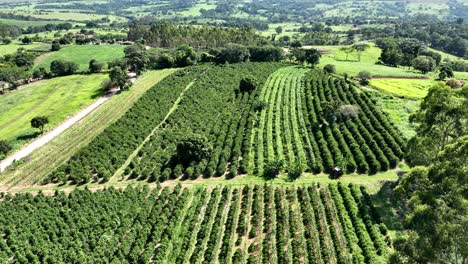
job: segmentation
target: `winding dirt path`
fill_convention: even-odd
[[[99,98],[90,105],[80,111],[52,130],[41,136],[11,155],[4,159],[0,163],[0,172],[4,171],[5,169],[15,161],[19,160],[28,156],[34,151],[47,143],[56,137],[76,123],[112,97],[116,93],[114,92]]]

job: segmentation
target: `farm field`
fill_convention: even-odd
[[[0,220],[0,231],[8,235],[0,237],[1,252],[0,259],[28,259],[40,262],[78,262],[82,263],[123,261],[131,263],[200,263],[205,262],[240,263],[343,263],[347,261],[358,263],[384,263],[389,253],[391,240],[388,229],[383,223],[369,193],[362,187],[338,183],[330,185],[311,185],[307,187],[282,187],[255,185],[236,187],[213,186],[208,188],[171,188],[156,186],[153,190],[146,187],[127,187],[124,191],[111,188],[93,193],[88,190],[75,190],[67,196],[62,193],[49,197],[40,195],[35,199],[30,195],[6,196],[0,206],[0,210],[7,213]],[[85,235],[73,235],[78,230]],[[39,243],[29,243],[32,238]],[[31,206],[37,209],[31,212]],[[53,237],[49,233],[55,230]]]
[[[67,160],[81,148],[87,144],[107,127],[123,115],[134,103],[142,94],[155,84],[178,69],[165,69],[167,70],[149,71],[138,78],[130,91],[115,95],[98,108],[53,140],[36,151],[27,159],[11,166],[7,171],[0,175],[0,181],[2,186],[6,188],[35,184],[42,180],[43,178],[57,167]]]
[[[46,181],[59,182],[120,181],[126,179],[136,179],[162,182],[171,179],[195,179],[202,175],[206,177],[221,176],[232,178],[239,174],[262,175],[269,162],[275,160],[283,161],[287,168],[301,161],[310,172],[329,172],[335,166],[343,166],[348,173],[356,172],[373,174],[396,167],[402,157],[404,142],[401,135],[382,112],[378,110],[367,95],[342,79],[326,75],[319,71],[296,67],[287,67],[279,63],[249,63],[244,65],[216,66],[201,66],[185,70],[167,78],[145,94],[130,111],[48,177]],[[214,149],[206,159],[184,163],[176,161],[176,143],[188,130],[205,138]],[[356,118],[336,113],[336,124],[328,123],[321,112],[329,103],[351,109],[355,104],[360,109]],[[239,81],[247,74],[256,74],[261,86],[253,92],[238,92]],[[98,172],[93,175],[83,167]],[[259,109],[258,102],[268,106]],[[159,102],[151,104],[145,103],[154,100]],[[101,150],[97,156],[95,149]],[[138,125],[131,125],[138,120]]]
[[[37,50],[46,51],[50,50],[50,44],[42,43],[38,42],[34,42],[34,43],[27,45],[25,45],[17,43],[13,43],[6,45],[5,44],[1,45],[0,46],[0,56],[2,56],[15,53],[19,48],[23,48],[27,50]]]
[[[2,114],[0,117],[0,138],[8,140],[12,142],[15,149],[23,145],[38,135],[38,130],[31,127],[30,122],[33,117],[38,116],[47,116],[51,124],[47,125],[46,130],[60,123],[67,117],[88,105],[100,95],[101,83],[108,78],[106,75],[96,74],[98,75],[78,75],[56,78],[37,82],[26,86],[0,97],[0,111]]]
[[[430,80],[406,79],[375,79],[370,81],[370,85],[375,87],[385,92],[390,93],[398,97],[418,99],[424,98],[427,94],[429,89],[437,83],[436,81]]]
[[[82,45],[84,46],[76,45],[70,45],[63,48],[56,52],[47,53],[36,58],[35,63],[35,69],[42,67],[49,69],[52,61],[57,60],[65,60],[74,62],[78,64],[80,71],[88,71],[89,61],[93,59],[97,60],[99,62],[109,62],[115,59],[122,58],[124,55],[123,51],[125,47],[121,45]]]

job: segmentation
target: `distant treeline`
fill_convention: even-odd
[[[128,40],[137,41],[143,40],[145,44],[153,47],[172,48],[185,44],[189,45],[197,49],[206,49],[223,47],[230,43],[238,44],[246,46],[252,46],[269,43],[266,39],[257,34],[252,28],[227,28],[207,26],[200,27],[181,25],[177,25],[167,22],[159,22],[151,24],[144,24],[136,22],[131,24],[128,35]]]
[[[456,21],[446,22],[430,19],[432,18],[422,16],[417,19],[403,22],[396,25],[388,26],[384,28],[365,28],[353,33],[356,34],[362,34],[364,39],[368,39],[369,40],[383,37],[406,38],[411,38],[416,39],[428,46],[463,58],[467,58],[468,36],[468,30],[467,23],[460,19]]]

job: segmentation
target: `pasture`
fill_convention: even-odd
[[[380,49],[371,43],[371,47],[362,53],[360,62],[357,53],[352,53],[347,56],[344,52],[340,51],[341,46],[312,46],[324,53],[320,61],[319,67],[322,67],[328,64],[334,64],[338,73],[346,73],[353,76],[357,75],[360,71],[366,71],[370,72],[372,76],[399,77],[419,77],[424,78],[425,76],[414,70],[408,70],[407,68],[399,67],[392,67],[376,64],[380,55],[381,51]]]
[[[36,69],[42,67],[49,69],[52,61],[57,60],[63,60],[75,62],[79,65],[79,71],[87,71],[89,66],[89,61],[93,59],[98,60],[96,61],[106,63],[115,59],[122,58],[124,55],[123,51],[126,46],[118,45],[85,45],[81,46],[77,45],[69,45],[71,46],[66,46],[56,52],[47,53],[36,58],[34,68]]]
[[[10,141],[16,149],[20,147],[38,135],[38,130],[31,127],[30,122],[33,117],[38,116],[48,116],[50,124],[46,126],[46,131],[55,126],[71,115],[90,104],[96,97],[100,96],[101,83],[108,78],[106,75],[99,74],[95,75],[77,75],[57,78],[41,81],[21,87],[19,90],[0,96],[0,111],[2,114],[0,117],[0,138]]]
[[[21,161],[17,164],[12,165],[0,180],[3,186],[14,187],[18,185],[22,186],[40,182],[46,176],[58,166],[62,164],[67,160],[81,148],[87,144],[95,137],[111,124],[117,120],[151,87],[170,74],[178,69],[164,69],[166,70],[149,71],[138,77],[135,83],[129,91],[115,95],[91,113],[75,124],[72,128],[67,130],[47,144],[32,153],[30,157],[25,161]]]

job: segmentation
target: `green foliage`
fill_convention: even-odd
[[[466,191],[467,181],[466,172],[468,168],[468,136],[465,135],[444,146],[443,150],[438,155],[438,159],[431,163],[429,167],[416,167],[403,177],[394,191],[407,201],[408,210],[404,220],[405,226],[410,229],[408,237],[395,243],[399,252],[398,256],[407,262],[416,262],[457,263],[457,259],[464,259],[468,258],[466,240],[467,232],[465,227],[468,223],[466,218],[462,217],[468,214]]]
[[[38,116],[31,119],[31,125],[34,129],[35,128],[39,129],[41,133],[43,133],[45,125],[46,125],[50,122],[49,121],[48,117],[42,116]]]
[[[371,79],[371,74],[369,72],[365,71],[362,71],[358,73],[357,78],[359,79],[359,83],[362,85],[368,85],[369,83],[370,77]]]
[[[12,150],[12,146],[11,145],[8,141],[4,140],[0,140],[0,154],[5,155]]]
[[[436,63],[434,59],[432,57],[424,56],[419,56],[412,60],[411,65],[417,70],[419,70],[424,74],[428,73],[426,72],[434,71],[436,67]]]
[[[468,133],[466,124],[468,121],[468,88],[458,89],[452,89],[442,84],[438,84],[429,90],[428,94],[424,99],[419,110],[410,117],[410,122],[418,124],[416,130],[417,134],[409,141],[406,159],[411,166],[422,165],[429,165],[438,159],[438,153],[454,140]]]
[[[336,73],[336,69],[335,65],[331,64],[326,64],[328,65],[325,65],[323,69],[324,71],[325,72],[329,74],[334,74]]]
[[[113,68],[109,74],[109,77],[112,83],[118,87],[122,90],[128,89],[130,87],[131,83],[129,79],[128,80],[128,75],[127,71],[117,66]]]
[[[240,93],[241,92],[251,92],[257,89],[258,83],[258,81],[252,76],[251,76],[241,79],[239,86]]]
[[[57,76],[63,76],[75,74],[79,67],[76,63],[70,61],[60,60],[56,60],[51,62],[50,70],[52,74],[56,75]]]
[[[299,178],[305,171],[307,167],[303,161],[299,159],[297,159],[294,164],[290,165],[288,168],[288,179],[292,181],[293,181]]]
[[[280,174],[284,167],[284,161],[282,160],[270,160],[265,164],[263,176],[264,177],[267,179],[271,179],[276,178]]]
[[[186,165],[192,162],[197,162],[207,158],[212,154],[213,147],[210,143],[207,138],[202,135],[196,134],[189,134],[181,138],[177,144],[177,157],[178,161]]]

